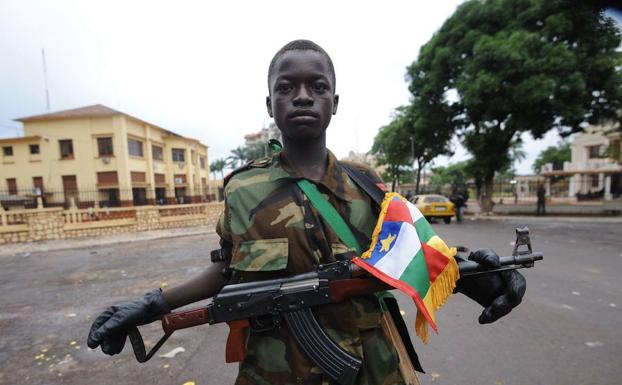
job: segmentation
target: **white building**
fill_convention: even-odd
[[[615,129],[611,123],[607,125],[589,126],[584,132],[575,136],[571,145],[571,162],[564,162],[563,170],[554,170],[551,163],[543,166],[541,174],[549,179],[553,177],[568,177],[568,197],[585,197],[602,198],[609,200],[619,197],[622,193],[622,167],[619,162],[612,159],[609,154],[620,154],[620,131]]]

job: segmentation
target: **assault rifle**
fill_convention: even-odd
[[[339,384],[352,385],[355,381],[362,362],[341,348],[325,333],[312,313],[313,307],[342,301],[347,298],[393,289],[394,288],[371,276],[348,260],[344,260],[318,266],[316,271],[286,278],[227,285],[220,291],[206,307],[164,315],[162,322],[164,335],[148,354],[137,328],[131,329],[128,333],[136,358],[140,362],[147,362],[174,331],[207,323],[212,324],[227,322],[230,328],[226,351],[226,362],[239,362],[245,357],[245,329],[249,327],[256,332],[264,331],[279,326],[284,321],[304,353],[319,367]],[[500,257],[501,267],[489,268],[468,260],[458,259],[460,276],[488,273],[534,266],[534,262],[544,259],[542,253],[532,251],[527,227],[516,230],[517,239],[512,256]],[[528,250],[518,250],[523,245]]]

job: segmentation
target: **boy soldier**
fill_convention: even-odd
[[[268,75],[269,95],[266,99],[267,110],[282,133],[284,149],[271,157],[254,161],[235,171],[226,179],[224,212],[220,217],[217,229],[223,254],[230,262],[215,262],[197,277],[178,286],[148,293],[143,298],[109,308],[94,321],[88,339],[88,347],[101,346],[103,352],[110,355],[119,353],[124,346],[127,328],[159,319],[171,310],[216,295],[228,281],[241,282],[278,278],[313,271],[318,264],[331,262],[348,255],[348,249],[321,216],[295,182],[303,178],[312,181],[346,221],[361,245],[368,245],[378,216],[378,206],[349,177],[335,157],[326,147],[326,129],[337,110],[339,98],[335,91],[336,80],[332,61],[323,49],[311,41],[296,39],[279,50],[270,63]],[[362,385],[403,384],[394,347],[386,341],[380,327],[381,309],[375,295],[366,295],[315,309],[315,316],[327,334],[345,350],[364,361],[356,383]],[[329,384],[332,380],[307,358],[297,345],[285,324],[278,327],[267,327],[261,331],[251,331],[247,339],[247,354],[240,366],[236,384]],[[519,303],[525,290],[525,279],[516,271],[459,279],[457,289],[485,306],[479,323],[492,322],[506,314]],[[499,257],[491,250],[483,249],[473,253],[472,259],[489,266],[498,266]],[[382,182],[371,169],[361,165],[355,166],[376,183]]]

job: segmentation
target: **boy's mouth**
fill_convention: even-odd
[[[318,120],[319,116],[315,111],[309,110],[294,110],[294,111],[289,114],[288,113],[288,118],[293,121],[300,122],[313,121]]]

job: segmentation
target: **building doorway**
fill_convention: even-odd
[[[134,187],[133,189],[132,187],[133,200],[133,204],[136,206],[147,205],[148,203],[147,201],[146,188],[138,188]]]
[[[156,186],[155,191],[156,204],[160,205],[164,205],[167,203],[166,196],[166,188],[162,187],[157,187]]]
[[[70,207],[72,199],[77,207],[79,207],[78,197],[78,193],[77,180],[75,175],[62,175],[64,198],[66,207]]]
[[[186,188],[184,187],[176,187],[175,190],[175,197],[178,204],[190,203],[190,199],[187,197],[186,192]]]
[[[99,189],[100,195],[99,207],[120,207],[119,189],[113,188],[108,189]]]
[[[611,175],[611,185],[610,192],[613,198],[617,198],[621,196],[622,194],[622,173],[615,173]]]

